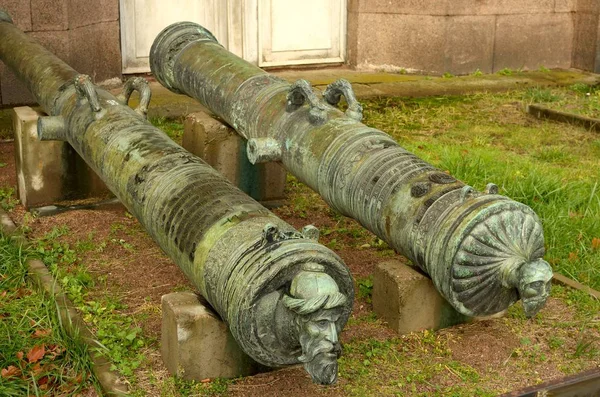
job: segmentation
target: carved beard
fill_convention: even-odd
[[[341,346],[337,342],[335,345],[324,339],[318,338],[312,338],[306,335],[301,335],[299,339],[302,347],[303,355],[298,358],[300,362],[303,362],[305,370],[310,374],[315,383],[327,385],[332,384],[337,380],[338,365],[337,360],[341,353]]]

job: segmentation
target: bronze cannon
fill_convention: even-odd
[[[526,315],[532,316],[543,307],[549,294],[552,269],[542,258],[544,251],[543,228],[532,208],[498,194],[498,187],[489,183],[484,193],[478,191],[427,163],[403,148],[389,135],[361,123],[362,109],[347,81],[339,80],[328,86],[321,96],[303,79],[291,84],[254,66],[224,49],[209,31],[192,22],[180,22],[165,28],[154,41],[150,56],[151,68],[155,77],[171,91],[193,97],[228,123],[246,140],[249,162],[280,161],[288,171],[321,195],[328,204],[342,214],[355,219],[428,274],[441,294],[460,312],[469,316],[487,316],[501,311],[522,298]],[[349,106],[345,113],[336,108],[342,95]]]
[[[122,95],[116,97],[93,84],[88,76],[78,73],[12,24],[10,16],[0,9],[0,58],[26,85],[49,116],[38,119],[39,139],[67,141],[139,221],[162,249],[182,270],[227,324],[242,349],[259,363],[273,367],[302,363],[317,383],[335,383],[340,346],[337,337],[350,315],[354,294],[353,283],[348,269],[336,254],[317,242],[318,231],[309,225],[300,233],[235,187],[202,160],[186,151],[146,120],[144,115],[151,95],[146,81],[137,77],[126,82]],[[141,104],[135,111],[126,105],[133,89],[140,91]]]

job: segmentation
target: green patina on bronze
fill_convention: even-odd
[[[288,171],[315,190],[336,210],[357,220],[429,274],[437,288],[455,309],[467,316],[486,316],[502,311],[519,299],[523,300],[526,316],[532,316],[543,307],[549,293],[552,272],[549,264],[541,259],[544,253],[543,231],[539,219],[529,207],[497,194],[497,186],[490,184],[485,192],[474,191],[471,187],[423,161],[397,144],[389,135],[360,123],[362,110],[347,82],[342,79],[328,86],[321,99],[306,81],[300,80],[292,84],[269,74],[225,50],[209,31],[194,23],[183,22],[169,26],[158,35],[151,49],[150,62],[155,77],[167,88],[195,98],[227,122],[248,141],[248,156],[251,162],[281,161]],[[333,106],[344,95],[349,105],[345,114]]]
[[[126,83],[122,94],[116,97],[92,84],[89,77],[78,73],[15,27],[6,13],[0,9],[0,59],[25,83],[49,116],[39,119],[38,130],[40,139],[67,140],[137,219],[169,257],[179,266],[228,325],[234,337],[246,353],[262,364],[276,367],[303,362],[315,381],[321,383],[335,382],[331,369],[340,354],[337,336],[349,317],[354,293],[350,272],[337,255],[317,242],[313,227],[300,233],[239,190],[199,158],[184,150],[144,118],[150,96],[146,82],[138,78]],[[332,303],[326,293],[311,291],[314,297],[296,296],[289,286],[313,277],[302,269],[315,269],[345,298]],[[314,316],[332,318],[336,335],[330,335],[329,331],[310,335],[306,324],[312,324]],[[282,302],[285,296],[297,299],[306,298],[322,304],[310,306],[314,311],[297,314]],[[132,90],[140,90],[141,104],[134,110],[126,105]],[[311,343],[319,338],[320,344]]]

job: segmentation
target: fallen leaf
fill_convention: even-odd
[[[600,238],[594,237],[592,240],[592,248],[597,249],[599,249],[600,247]]]
[[[1,370],[0,372],[0,376],[3,378],[9,378],[13,376],[18,376],[22,373],[21,372],[17,367],[11,365],[11,366]]]
[[[1,297],[5,297],[7,295],[7,291],[6,290],[4,291],[0,294]]]
[[[207,378],[200,381],[202,383],[207,383],[211,382],[211,379],[209,378]]]
[[[43,369],[40,365],[40,363],[36,363],[31,369],[32,373],[35,375],[39,374],[42,370]]]
[[[32,290],[27,288],[20,288],[16,291],[15,298],[19,298],[27,296],[32,295]]]
[[[64,351],[64,350],[61,346],[57,345],[49,345],[47,351],[47,356],[48,354],[53,361],[57,356],[61,355]]]
[[[38,361],[44,357],[45,353],[45,347],[43,343],[42,345],[34,346],[27,354],[27,359],[29,363],[37,362]]]
[[[35,338],[39,338],[47,336],[51,333],[51,329],[37,329],[32,336]]]
[[[579,258],[578,257],[577,253],[573,252],[570,252],[569,255],[569,260],[571,261],[575,261]]]
[[[16,353],[16,357],[20,360],[22,360],[24,356],[24,352],[22,351],[20,351]]]

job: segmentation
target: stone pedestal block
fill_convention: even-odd
[[[243,191],[262,204],[268,207],[276,207],[282,205],[284,200],[284,191],[286,179],[286,172],[280,163],[269,163],[253,165],[248,161],[246,153],[246,140],[239,136],[231,127],[203,112],[187,115],[184,125],[184,132],[182,146],[187,150],[200,157]]]
[[[188,380],[200,380],[219,377],[232,378],[251,375],[269,370],[253,360],[240,349],[224,322],[200,302],[195,294],[190,292],[178,292],[162,296],[162,319],[161,354],[164,362],[170,373]]]
[[[37,134],[37,119],[44,114],[29,107],[18,107],[13,109],[13,128],[15,139],[15,148],[16,168],[18,187],[18,196],[24,206],[29,209],[38,206],[57,203],[67,200],[75,200],[93,197],[106,198],[111,196],[110,192],[99,178],[72,148],[67,142],[55,141],[39,141]]]
[[[439,293],[434,286],[432,280],[413,268],[395,260],[379,264],[374,272],[372,301],[374,310],[378,316],[388,323],[391,328],[402,334],[428,329],[440,329],[461,323],[468,322],[469,318],[457,312]]]

